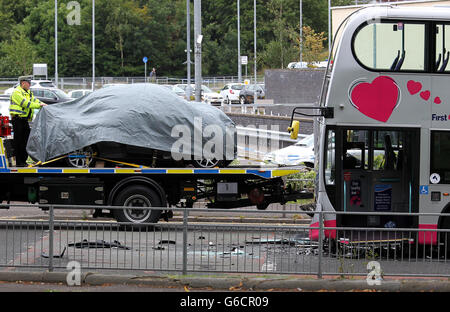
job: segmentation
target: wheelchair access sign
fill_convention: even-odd
[[[427,185],[423,185],[421,186],[420,187],[420,195],[427,195],[429,194],[429,190]]]

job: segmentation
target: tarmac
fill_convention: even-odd
[[[228,291],[267,291],[280,290],[287,291],[320,292],[324,291],[335,292],[366,291],[389,292],[450,292],[450,279],[421,279],[397,278],[381,280],[379,285],[369,285],[366,279],[359,279],[347,278],[347,279],[328,277],[321,279],[315,277],[299,276],[266,276],[262,277],[248,275],[230,276],[188,276],[138,275],[118,275],[89,272],[81,274],[81,286],[123,285],[172,288],[209,289]],[[67,284],[67,272],[0,272],[0,281],[7,282],[29,282],[55,284],[60,283]]]

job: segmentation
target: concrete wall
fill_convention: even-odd
[[[322,85],[325,69],[288,69],[286,70],[266,70],[265,73],[266,99],[273,99],[275,104],[310,104],[318,102]]]

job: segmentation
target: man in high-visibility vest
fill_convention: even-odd
[[[16,157],[16,166],[21,167],[27,166],[26,161],[28,156],[26,148],[30,131],[29,121],[32,121],[33,117],[33,110],[48,105],[36,99],[30,89],[31,83],[31,76],[21,76],[19,80],[20,85],[15,88],[10,98],[10,106],[9,110],[11,118],[14,134],[14,138],[13,140]]]

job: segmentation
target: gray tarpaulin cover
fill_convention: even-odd
[[[203,132],[208,125],[214,125],[223,130],[223,136],[218,136],[225,145],[230,136],[229,128],[235,130],[235,124],[229,117],[216,107],[203,103],[186,101],[164,87],[153,84],[134,84],[113,86],[101,89],[79,99],[66,103],[54,104],[41,108],[33,123],[27,147],[28,154],[35,159],[43,162],[99,142],[113,142],[160,150],[170,152],[174,144],[182,138],[187,140],[189,133],[176,131],[172,133],[173,128],[177,125],[189,129],[191,140],[190,155],[199,155],[199,148],[194,146],[194,132],[198,134]],[[202,136],[196,142],[202,141],[203,146],[215,136],[210,134],[210,137]],[[223,147],[224,154],[228,160],[230,153]],[[184,154],[189,155],[189,151],[184,150]],[[231,160],[234,157],[233,146]],[[234,133],[230,137],[235,138]]]

